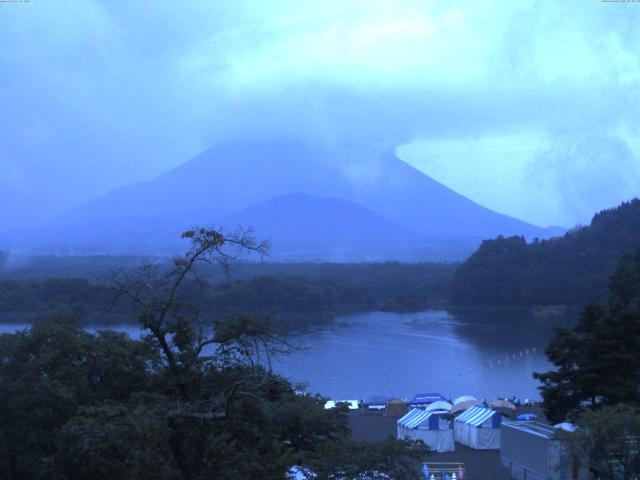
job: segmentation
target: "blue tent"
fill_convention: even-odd
[[[524,413],[519,415],[516,418],[516,420],[521,421],[531,421],[536,419],[537,417],[538,416],[532,413]]]
[[[393,398],[394,397],[384,396],[374,396],[367,398],[364,403],[370,406],[372,405],[376,406],[380,406],[384,407],[389,400]]]
[[[448,401],[445,397],[439,393],[417,393],[414,397],[408,404],[412,406],[428,405],[437,401]]]

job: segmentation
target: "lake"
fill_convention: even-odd
[[[308,382],[307,391],[338,399],[360,399],[375,395],[409,398],[419,392],[439,392],[451,399],[464,394],[488,399],[516,395],[521,398],[539,399],[536,382],[532,377],[532,371],[547,371],[551,367],[543,353],[555,324],[571,324],[577,316],[576,311],[531,309],[525,308],[501,309],[476,308],[470,309],[432,310],[416,313],[397,313],[377,312],[340,316],[331,324],[297,331],[292,336],[293,343],[305,349],[275,360],[274,369],[294,382]],[[27,324],[0,324],[0,333],[29,328]],[[140,333],[135,325],[113,327],[136,337]]]

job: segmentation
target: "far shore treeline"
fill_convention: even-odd
[[[335,315],[375,310],[405,312],[452,306],[509,306],[582,305],[591,301],[603,301],[606,297],[609,277],[622,257],[640,248],[640,200],[634,199],[615,208],[597,213],[589,226],[575,228],[561,237],[527,243],[523,237],[501,237],[484,241],[475,253],[463,263],[405,263],[395,262],[373,263],[272,263],[262,262],[238,263],[227,273],[218,271],[184,285],[184,294],[187,300],[200,306],[202,313],[219,318],[240,313],[271,317],[274,322],[290,327],[331,321]],[[55,313],[76,314],[82,323],[111,324],[126,322],[131,318],[131,306],[123,303],[113,306],[111,292],[102,288],[113,273],[131,271],[145,262],[162,269],[166,259],[117,256],[58,257],[50,256],[14,258],[0,251],[0,323],[35,322]]]
[[[291,327],[332,320],[336,314],[377,310],[392,311],[417,311],[446,304],[448,286],[457,265],[433,263],[408,264],[394,263],[348,264],[236,264],[227,275],[215,273],[185,282],[183,293],[185,300],[198,306],[203,316],[218,318],[239,313],[270,317],[276,323]],[[147,259],[115,258],[99,257],[94,267],[88,267],[93,257],[71,259],[73,267],[64,266],[64,258],[42,257],[0,278],[0,323],[35,322],[57,312],[79,316],[81,323],[104,324],[126,323],[131,321],[132,305],[123,301],[113,305],[113,292],[101,286],[109,284],[110,271],[128,272]],[[49,271],[50,276],[44,277],[36,275],[37,270]]]

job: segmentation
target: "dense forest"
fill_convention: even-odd
[[[429,451],[422,442],[394,440],[358,445],[350,440],[346,407],[325,410],[322,396],[305,394],[271,370],[271,359],[276,355],[285,355],[294,348],[283,334],[268,322],[240,315],[206,322],[214,333],[206,334],[200,327],[198,307],[184,298],[186,279],[200,276],[202,264],[226,260],[220,249],[231,240],[214,231],[186,232],[193,245],[184,257],[174,259],[172,268],[160,273],[145,267],[112,277],[111,288],[120,298],[132,301],[131,321],[137,321],[145,334],[139,341],[106,329],[92,335],[67,316],[55,316],[21,332],[0,336],[0,480],[76,479],[230,479],[282,479],[293,464],[314,470],[320,478],[380,478],[374,472],[382,472],[397,480],[417,478],[420,462]],[[256,248],[252,242],[239,239],[244,249]]]
[[[608,280],[617,263],[625,254],[635,251],[640,245],[640,200],[636,199],[612,209],[602,211],[594,216],[590,225],[574,229],[561,237],[527,243],[523,237],[501,237],[483,242],[477,251],[456,270],[451,286],[451,299],[454,304],[499,305],[583,304],[592,300],[602,301],[606,296]]]
[[[638,395],[640,380],[640,272],[640,249],[633,254],[625,255],[619,263],[610,279],[607,302],[586,305],[577,323],[571,327],[558,327],[545,352],[553,367],[551,371],[534,373],[534,377],[541,382],[540,390],[547,419],[554,423],[569,419],[580,426],[573,434],[565,435],[577,457],[588,458],[595,478],[615,480],[637,478],[640,473],[640,452],[637,447],[640,436],[640,403]]]
[[[188,280],[183,287],[183,295],[187,301],[198,306],[202,315],[219,318],[235,314],[250,314],[258,316],[270,316],[274,322],[294,327],[311,322],[330,320],[337,314],[372,310],[415,311],[446,303],[448,285],[455,269],[455,264],[411,264],[389,263],[355,264],[240,264],[233,266],[228,275],[216,271]],[[7,274],[0,281],[0,322],[34,322],[52,313],[72,314],[79,317],[81,322],[106,325],[131,321],[132,304],[124,302],[113,304],[114,293],[110,286],[112,274],[108,274],[109,267],[117,267],[117,271],[126,274],[135,270],[133,259],[100,257],[93,266],[87,265],[87,260],[76,259],[74,267],[59,268],[60,259],[45,258]],[[82,275],[84,276],[39,278],[34,273],[36,265],[42,265],[45,272],[55,275]]]

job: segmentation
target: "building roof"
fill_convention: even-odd
[[[558,429],[550,425],[545,424],[535,421],[522,421],[516,422],[510,421],[506,421],[502,423],[506,427],[515,429],[546,438],[551,438],[557,433]]]

